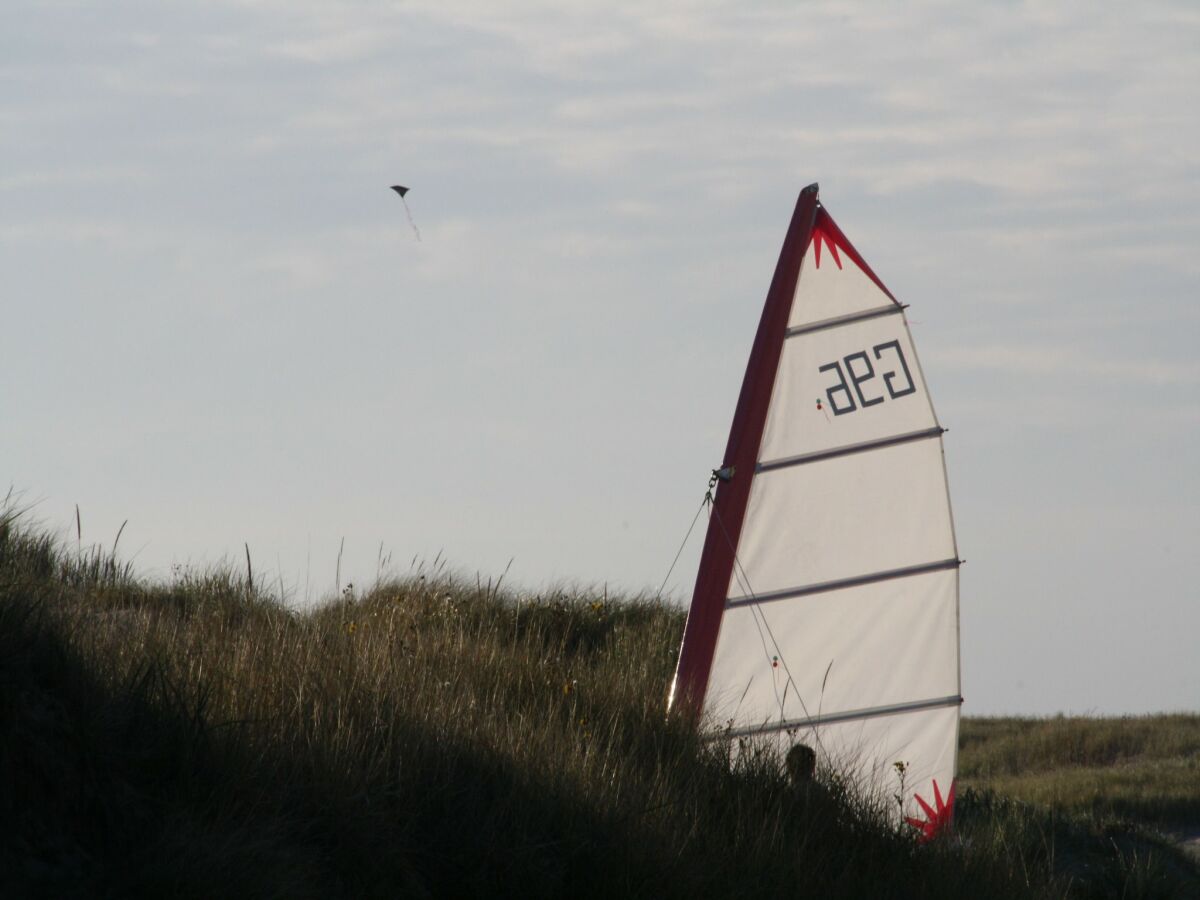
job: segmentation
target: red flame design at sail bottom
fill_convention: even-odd
[[[956,781],[952,781],[948,796],[944,801],[936,780],[932,781],[934,796],[934,806],[930,806],[919,794],[913,795],[927,817],[923,820],[913,817],[905,817],[905,822],[921,832],[918,840],[923,843],[928,842],[943,834],[947,834],[952,829],[953,811],[955,797]]]

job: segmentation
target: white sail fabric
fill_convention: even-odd
[[[903,312],[821,209],[800,272],[773,387],[705,696],[709,720],[730,736],[778,743],[781,750],[799,741],[814,747],[823,762],[864,792],[885,798],[903,792],[905,815],[926,818],[915,793],[933,806],[935,793],[946,798],[954,780],[960,688],[958,634],[958,561],[947,488],[940,428],[927,392]]]

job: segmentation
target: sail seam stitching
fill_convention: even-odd
[[[755,604],[760,604],[876,583],[884,581],[958,568],[962,561],[955,557],[934,562],[872,573],[864,575],[784,589],[768,593],[727,599],[725,609],[729,610]]]

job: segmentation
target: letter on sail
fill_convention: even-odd
[[[814,184],[798,200],[753,345],[717,488],[671,697],[671,704],[698,715],[724,739],[773,743],[784,753],[794,742],[811,745],[821,760],[863,791],[888,798],[903,789],[904,817],[927,837],[942,829],[952,813],[960,692],[958,621],[958,561],[943,458],[942,432],[929,399],[903,310],[819,203]]]

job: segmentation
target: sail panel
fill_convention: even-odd
[[[940,439],[905,443],[867,452],[821,460],[811,464],[760,472],[755,476],[737,553],[740,565],[734,569],[727,596],[761,595],[805,585],[870,575],[877,572],[937,562],[957,555],[948,511]]]
[[[958,694],[955,609],[957,597],[957,571],[947,570],[762,604],[750,604],[726,610],[713,669],[709,708],[715,721],[738,728],[777,721],[792,721],[911,702],[916,698],[938,698]]]
[[[759,456],[761,463],[934,428],[938,424],[915,361],[917,357],[902,315],[890,315],[791,336],[784,343]]]

